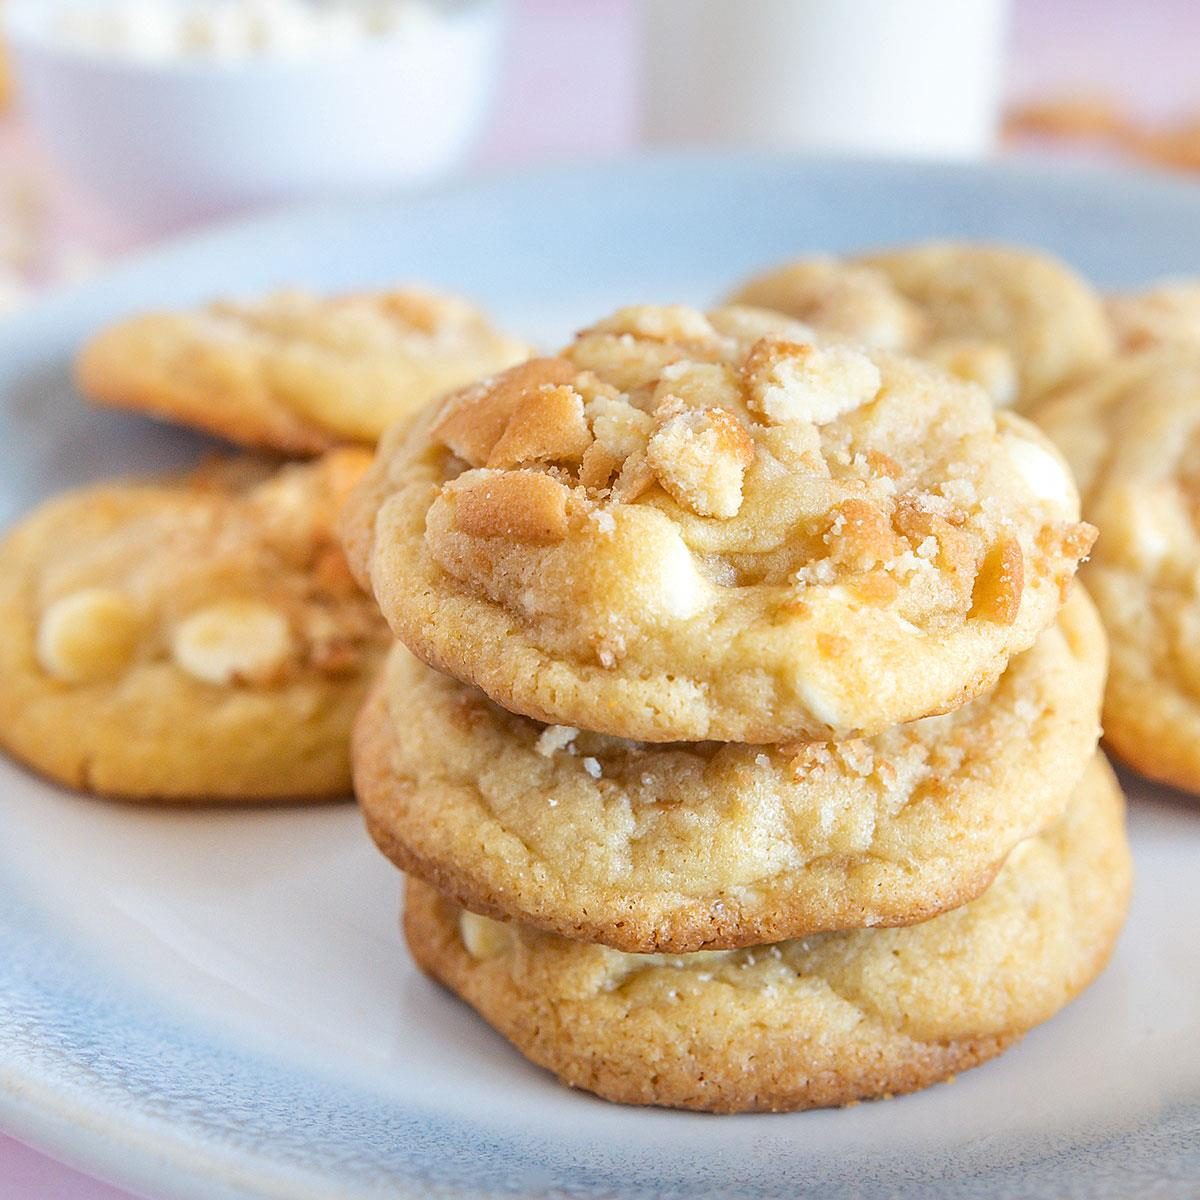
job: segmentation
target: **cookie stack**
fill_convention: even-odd
[[[615,1100],[719,1111],[800,1109],[913,1090],[991,1057],[1079,993],[1105,962],[1125,913],[1129,875],[1120,792],[1095,747],[1107,650],[1094,610],[1072,578],[1095,533],[1080,522],[1075,488],[1056,450],[1022,418],[994,412],[983,390],[905,356],[818,341],[805,324],[760,310],[634,307],[597,324],[564,349],[452,394],[387,439],[345,512],[350,566],[374,595],[399,640],[355,729],[354,780],[369,828],[383,851],[409,874],[405,927],[413,956],[533,1059],[567,1082]]]

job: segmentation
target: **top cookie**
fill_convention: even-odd
[[[1064,264],[1044,254],[1016,248],[955,243],[933,243],[842,261],[819,257],[788,264],[749,281],[733,297],[734,302],[768,307],[792,315],[848,340],[916,354],[985,387],[997,405],[1026,408],[1048,390],[1112,355],[1112,335],[1100,300],[1088,284]]]
[[[398,636],[429,663],[481,688],[502,706],[536,719],[635,739],[764,742],[852,737],[956,707],[994,682],[1008,661],[1050,624],[1093,531],[1079,523],[1075,486],[1049,443],[1019,418],[994,415],[982,392],[911,360],[800,340],[802,327],[759,311],[628,308],[582,334],[559,357],[536,359],[449,397],[389,438],[347,507],[345,529],[352,567],[370,585]]]
[[[1086,511],[1103,531],[1085,575],[1112,640],[1112,662],[1103,715],[1106,738],[1117,753],[1146,774],[1200,793],[1200,403],[1200,350],[1162,349],[1123,358],[1069,389],[1039,410],[1038,419],[1059,443],[1078,475]]]
[[[481,312],[462,299],[411,289],[325,298],[294,289],[251,301],[222,301],[191,312],[149,314],[128,319],[102,332],[85,347],[76,366],[80,388],[97,403],[140,411],[207,431],[241,444],[296,454],[314,454],[347,441],[373,444],[390,425],[444,391],[524,359],[529,348],[495,331]]]

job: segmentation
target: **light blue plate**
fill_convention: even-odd
[[[0,1126],[108,1180],[163,1198],[572,1197],[969,1197],[1194,1197],[1200,1187],[1200,811],[1139,783],[1132,822],[1140,876],[1132,920],[1111,968],[1085,997],[998,1062],[915,1097],[838,1112],[733,1119],[618,1108],[560,1088],[410,967],[397,936],[398,879],[368,844],[353,809],[166,813],[126,808],[67,795],[0,763]],[[191,459],[203,441],[132,417],[85,411],[70,388],[67,363],[83,336],[125,312],[296,283],[332,288],[422,279],[478,296],[507,327],[549,344],[620,302],[712,299],[750,270],[800,252],[842,250],[944,234],[1041,243],[1112,287],[1200,269],[1200,189],[1146,176],[943,166],[690,157],[522,175],[415,197],[275,216],[206,235],[122,266],[87,288],[51,299],[0,327],[0,515],[7,519],[70,483]]]

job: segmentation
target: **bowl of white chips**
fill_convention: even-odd
[[[487,116],[497,74],[505,0],[7,0],[3,17],[23,109],[49,152],[66,174],[116,215],[147,231],[161,231],[210,216],[286,202],[376,192],[435,179],[464,161]]]

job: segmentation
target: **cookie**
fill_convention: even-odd
[[[789,262],[747,280],[730,297],[727,303],[754,307],[782,313],[807,324],[824,335],[860,345],[898,352],[910,352],[929,341],[932,321],[915,303],[906,298],[881,271],[851,261],[823,255]]]
[[[1124,358],[1067,390],[1038,411],[1038,419],[1060,445],[1078,475],[1086,509],[1102,530],[1085,575],[1112,641],[1112,660],[1103,713],[1106,742],[1115,754],[1149,776],[1200,795],[1200,404],[1200,348],[1194,351],[1162,349]]]
[[[1142,292],[1109,296],[1105,302],[1119,350],[1126,353],[1164,347],[1200,350],[1200,282],[1182,280],[1162,284]]]
[[[807,323],[823,337],[880,349],[913,354],[985,389],[996,408],[1010,407],[1018,397],[1018,376],[1012,352],[998,341],[966,337],[935,338],[933,322],[921,308],[902,294],[882,271],[858,263],[826,257],[814,257],[791,262],[750,279],[731,295],[729,303],[753,306],[783,313]]]
[[[981,383],[998,406],[1028,407],[1049,390],[1111,356],[1114,342],[1102,304],[1093,289],[1066,265],[1043,253],[1011,247],[933,242],[845,261],[819,257],[788,264],[751,279],[734,294],[733,302],[775,308],[854,342],[917,354],[966,379]]]
[[[1125,916],[1131,866],[1123,828],[1123,800],[1109,767],[1097,756],[1061,821],[1044,835],[1018,845],[991,887],[972,903],[917,926],[827,934],[752,948],[677,956],[637,956],[471,915],[418,880],[409,880],[404,927],[410,949],[421,968],[456,992],[533,1062],[554,1072],[563,1082],[618,1102],[726,1112],[791,1110],[837,1105],[917,1090],[993,1057],[1072,1000],[1103,969]]]
[[[397,635],[430,664],[480,688],[504,707],[539,720],[639,740],[844,740],[957,707],[993,684],[1011,656],[1029,647],[1053,618],[1094,531],[1079,523],[1075,486],[1051,445],[1019,417],[994,413],[981,392],[911,359],[795,340],[794,322],[775,327],[763,312],[642,307],[624,310],[579,336],[560,356],[534,360],[450,396],[386,439],[373,468],[347,505],[345,531],[352,567],[373,592]]]
[[[461,299],[413,289],[325,298],[294,289],[256,300],[219,302],[195,311],[137,316],[104,330],[81,351],[76,370],[79,387],[95,402],[186,424],[247,446],[303,455],[319,453],[340,443],[375,443],[386,428],[444,391],[525,359],[529,348],[497,332],[480,311]]]
[[[354,733],[356,792],[373,838],[390,859],[472,911],[631,952],[727,949],[836,929],[914,923],[966,902],[986,889],[1014,845],[1057,820],[1096,746],[1105,664],[1104,636],[1091,603],[1076,587],[1056,626],[1012,662],[994,690],[950,714],[895,728],[868,740],[759,747],[710,743],[648,745],[546,725],[506,713],[476,690],[430,670],[397,646]]]
[[[106,484],[64,494],[23,519],[0,546],[0,745],[42,774],[75,788],[125,798],[168,800],[268,800],[345,795],[350,791],[349,739],[352,722],[390,639],[384,623],[349,573],[333,528],[336,512],[369,460],[367,452],[347,448],[309,464],[281,467],[256,459],[234,459],[170,479]]]

